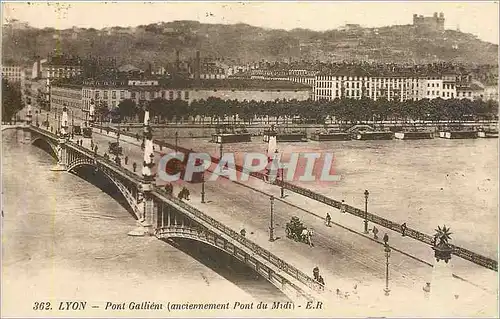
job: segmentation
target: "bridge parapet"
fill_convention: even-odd
[[[223,234],[249,250],[253,254],[260,257],[266,262],[275,267],[303,285],[313,292],[319,292],[324,290],[323,286],[304,273],[275,255],[259,246],[218,221],[214,219],[195,208],[168,194],[162,189],[156,189],[153,193],[156,197],[164,201],[171,202],[189,213],[195,217],[195,220],[199,221],[204,225],[210,226],[216,229],[219,233]]]
[[[224,251],[249,266],[279,289],[286,295],[294,299],[303,299],[310,301],[314,299],[311,295],[306,293],[298,286],[277,273],[272,268],[267,266],[262,258],[257,258],[240,249],[235,245],[216,235],[198,228],[189,227],[178,225],[172,225],[158,228],[155,233],[156,237],[160,239],[179,238],[185,238],[203,242]]]

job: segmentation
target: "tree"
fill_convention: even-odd
[[[125,99],[120,102],[118,106],[120,118],[122,119],[125,118],[129,118],[135,116],[137,113],[137,109],[135,101],[134,101],[130,99]]]
[[[2,120],[6,121],[10,121],[17,112],[23,108],[21,96],[21,92],[20,88],[18,84],[9,82],[5,79],[2,79]]]

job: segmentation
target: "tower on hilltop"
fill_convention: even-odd
[[[421,15],[413,14],[413,26],[422,31],[444,31],[444,24],[445,20],[444,13],[439,13],[435,12],[433,16],[423,17],[425,16]]]

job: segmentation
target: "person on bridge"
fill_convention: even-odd
[[[327,213],[326,216],[325,221],[326,219],[326,226],[331,227],[330,222],[331,224],[331,217],[329,213]]]
[[[319,281],[319,269],[317,265],[314,269],[313,267],[313,274],[314,280]]]
[[[405,233],[407,229],[407,227],[406,223],[403,223],[401,226],[401,231],[403,238],[405,235]]]
[[[340,212],[343,213],[345,213],[346,212],[345,203],[343,199],[341,202]]]
[[[136,172],[137,165],[135,161],[132,165],[133,169],[133,172]]]
[[[376,240],[378,240],[378,233],[379,231],[374,225],[372,231],[373,233],[375,241]]]
[[[124,161],[125,161],[125,165],[128,165],[128,156],[125,156]]]
[[[320,274],[318,281],[322,286],[321,285],[321,290],[324,290],[325,284],[325,282],[322,276]]]

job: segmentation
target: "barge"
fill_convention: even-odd
[[[431,139],[434,137],[432,132],[395,132],[394,135],[396,139],[404,140],[408,140],[427,139]]]
[[[359,132],[354,135],[356,136],[354,136],[356,140],[392,140],[394,136],[394,133],[390,132],[380,131],[365,131],[363,132]]]
[[[247,142],[251,142],[251,140],[252,134],[248,133],[214,133],[216,134],[212,134],[211,142],[218,143],[234,143]]]
[[[476,131],[440,131],[439,134],[440,138],[451,139],[474,139],[478,137],[478,132]]]

